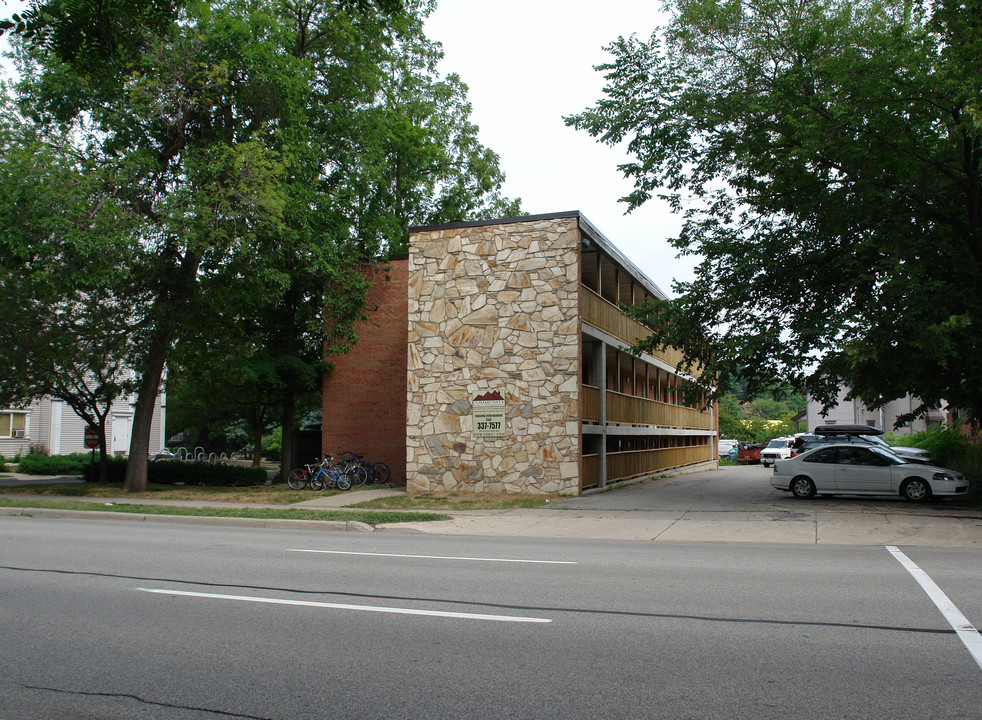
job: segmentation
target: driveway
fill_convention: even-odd
[[[759,465],[724,466],[718,470],[656,478],[620,488],[561,501],[555,507],[565,509],[624,511],[711,512],[767,511],[776,510],[787,512],[876,512],[949,516],[969,514],[982,516],[982,512],[969,510],[957,499],[938,500],[923,505],[911,503],[899,497],[861,497],[839,496],[832,498],[796,499],[790,493],[771,488],[770,480],[773,470]]]
[[[960,547],[982,547],[982,512],[944,501],[929,505],[914,505],[899,498],[824,498],[802,501],[769,486],[770,470],[757,466],[741,466],[654,479],[605,492],[558,501],[543,508],[456,512],[451,521],[388,526],[394,530],[412,530],[429,534],[462,534],[486,536],[632,540],[655,542],[728,542],[833,545],[905,545]]]

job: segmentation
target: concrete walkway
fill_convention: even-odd
[[[536,509],[437,512],[453,515],[451,520],[416,523],[378,524],[376,530],[450,535],[627,540],[654,542],[724,542],[847,545],[880,545],[982,547],[982,511],[941,503],[923,507],[889,500],[844,499],[801,501],[771,489],[759,467],[729,469],[654,480],[624,489],[569,499]],[[288,506],[208,501],[165,501],[127,497],[111,498],[71,498],[87,502],[205,507],[300,507],[318,509],[339,509],[378,497],[403,494],[401,489],[373,489],[318,497]],[[372,530],[362,523],[311,521],[250,521],[234,518],[186,518],[186,522],[298,527],[331,530]],[[4,495],[2,485],[24,485],[40,480],[0,479],[0,495]],[[104,515],[98,517],[156,520],[160,515]],[[28,514],[24,508],[0,508],[5,514]],[[50,513],[65,515],[71,512],[30,510],[30,514]],[[5,496],[26,499],[37,496],[11,493]],[[166,522],[182,522],[180,517],[166,516]]]
[[[903,545],[961,547],[982,547],[982,517],[821,511],[794,513],[783,511],[734,513],[529,510],[506,510],[502,511],[474,511],[454,513],[452,521],[383,525],[379,529],[413,530],[431,534],[461,534],[487,536],[627,540],[666,542],[731,542],[841,545]]]

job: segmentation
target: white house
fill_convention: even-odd
[[[894,426],[899,418],[914,411],[922,403],[919,399],[910,395],[889,402],[879,409],[870,409],[858,400],[845,400],[849,388],[840,388],[837,405],[829,409],[828,415],[824,417],[820,414],[822,410],[822,403],[808,396],[804,419],[807,424],[806,431],[810,432],[820,425],[849,424],[865,425],[885,431],[906,434],[919,432],[945,421],[945,414],[939,409],[932,409],[925,415],[894,429]]]
[[[0,409],[0,454],[9,459],[19,453],[26,453],[30,445],[42,444],[53,456],[88,451],[84,443],[84,433],[87,423],[62,401],[51,397],[45,397],[24,408],[10,408]],[[135,396],[119,398],[113,405],[107,419],[107,452],[112,455],[125,455],[129,450]],[[161,391],[155,404],[150,443],[151,453],[163,449],[165,442],[166,395]]]

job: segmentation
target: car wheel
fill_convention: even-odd
[[[931,498],[931,490],[927,481],[920,478],[913,478],[906,481],[901,488],[901,493],[903,497],[912,502],[924,502]]]
[[[814,484],[808,477],[800,476],[793,479],[791,483],[790,490],[795,497],[802,499],[811,499],[816,493],[816,489]]]

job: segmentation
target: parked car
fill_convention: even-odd
[[[899,495],[913,502],[923,502],[934,496],[940,497],[966,494],[969,484],[963,475],[953,470],[906,461],[894,453],[879,446],[845,442],[837,442],[815,448],[793,458],[775,461],[771,483],[774,488],[790,492],[796,497],[806,499],[817,495],[849,494],[854,495]]]
[[[794,435],[771,439],[761,451],[760,456],[761,463],[765,468],[771,465],[777,460],[791,458],[791,449],[795,439]]]
[[[735,456],[739,446],[739,444],[736,440],[720,438],[718,441],[718,451],[719,457],[728,457],[732,455]]]
[[[931,464],[930,452],[920,448],[900,446],[892,446],[880,437],[884,431],[864,425],[827,425],[817,427],[813,434],[803,434],[796,437],[791,450],[791,458],[822,445],[839,442],[848,442],[879,446],[893,452],[909,462]]]

